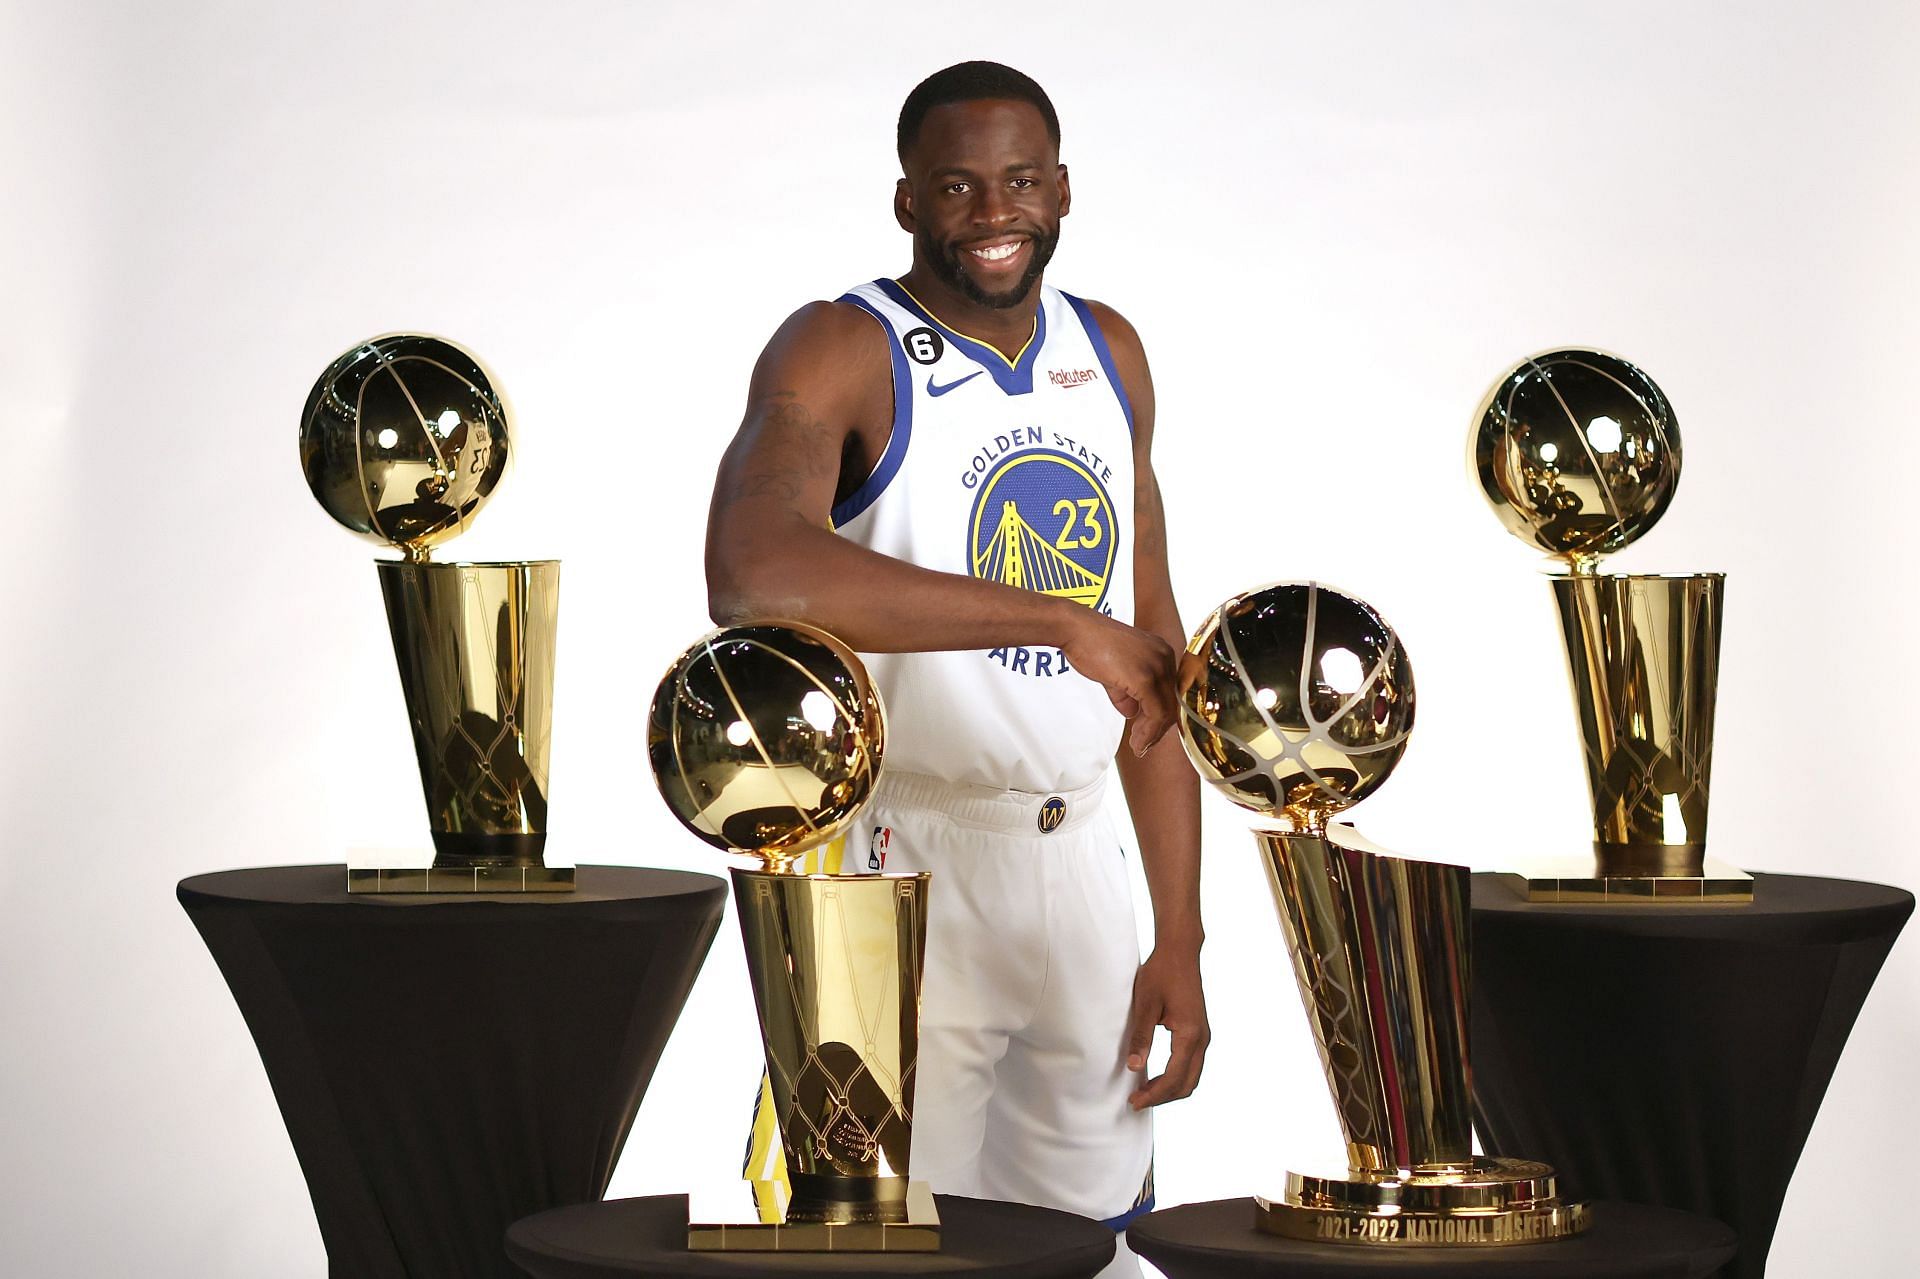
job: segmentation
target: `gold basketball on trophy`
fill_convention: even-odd
[[[1502,375],[1482,400],[1470,442],[1472,468],[1490,505],[1509,532],[1580,567],[1637,539],[1654,525],[1670,504],[1679,478],[1682,456],[1680,435],[1672,408],[1658,386],[1640,368],[1617,356],[1587,349],[1561,349],[1530,356]]]
[[[316,500],[340,523],[364,538],[403,549],[411,559],[423,558],[427,548],[462,532],[504,475],[509,455],[508,413],[491,377],[476,357],[447,339],[398,332],[365,341],[335,359],[315,382],[303,413],[300,444],[301,465]]]
[[[1391,628],[1366,603],[1316,583],[1274,583],[1227,600],[1194,634],[1188,650],[1202,661],[1191,665],[1182,692],[1182,739],[1201,774],[1237,804],[1262,814],[1286,816],[1298,831],[1322,831],[1329,816],[1370,794],[1388,777],[1404,750],[1414,719],[1414,684],[1410,662]]]
[[[807,626],[785,623],[733,627],[711,633],[679,655],[657,688],[648,722],[648,753],[654,777],[670,810],[691,831],[713,847],[761,858],[768,870],[785,871],[809,848],[835,838],[865,804],[876,780],[885,743],[885,717],[880,698],[859,658],[836,638]]]

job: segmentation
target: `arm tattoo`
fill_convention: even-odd
[[[838,449],[834,445],[829,428],[812,415],[809,409],[794,398],[793,391],[777,392],[766,412],[762,429],[803,455],[808,473],[825,479],[837,474]]]
[[[747,478],[734,488],[729,499],[730,503],[747,498],[770,497],[789,502],[798,501],[802,488],[795,471],[766,471]]]
[[[773,393],[759,415],[754,451],[761,468],[741,479],[725,496],[728,505],[750,498],[771,498],[790,503],[801,499],[807,478],[834,478],[838,472],[838,451],[834,446],[831,430],[796,399],[792,390]]]

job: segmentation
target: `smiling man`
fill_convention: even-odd
[[[1151,1106],[1187,1095],[1197,1083],[1209,1035],[1200,974],[1198,785],[1171,727],[1176,656],[1184,640],[1167,569],[1161,502],[1150,464],[1155,398],[1139,337],[1118,313],[1042,282],[1071,199],[1055,110],[1035,81],[998,63],[969,62],[936,73],[911,92],[900,114],[894,215],[914,244],[910,271],[798,310],[770,341],[753,374],[746,417],[719,468],[707,537],[709,603],[716,622],[788,617],[822,626],[865,654],[889,708],[888,772],[861,827],[827,858],[830,871],[933,871],[911,1167],[937,1191],[1058,1206],[1121,1226],[1152,1204]],[[1155,947],[1139,962],[1126,868],[1101,797],[1115,761],[1141,849],[1153,907]],[[1167,1069],[1149,1080],[1144,1069],[1156,1025],[1172,1034]],[[1138,1272],[1123,1254],[1114,1273]]]

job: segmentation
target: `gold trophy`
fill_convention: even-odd
[[[315,383],[302,417],[301,464],[314,496],[336,521],[369,540],[400,549],[404,559],[376,561],[435,845],[431,866],[349,864],[348,892],[507,892],[572,890],[574,869],[544,865],[559,564],[555,560],[488,563],[432,562],[428,549],[462,532],[496,487],[508,465],[509,431],[505,405],[479,360],[449,341],[424,335],[390,334],[361,343],[332,362]]]
[[[648,725],[648,758],[663,799],[683,825],[717,849],[758,859],[758,869],[731,871],[791,1190],[783,1221],[690,1222],[687,1245],[694,1250],[809,1251],[938,1251],[938,1220],[929,1188],[908,1178],[929,874],[808,875],[795,868],[805,851],[840,836],[863,809],[879,777],[886,740],[882,700],[859,658],[831,635],[794,623],[769,623],[716,630],[680,655],[657,688]]]
[[[1270,1233],[1298,1239],[1380,1246],[1509,1245],[1564,1238],[1587,1228],[1588,1207],[1559,1200],[1552,1168],[1532,1161],[1472,1155],[1467,993],[1470,989],[1469,871],[1463,867],[1395,857],[1328,818],[1369,794],[1387,778],[1406,747],[1415,714],[1412,667],[1395,634],[1369,605],[1319,584],[1283,582],[1229,599],[1193,636],[1182,680],[1181,736],[1199,772],[1230,799],[1264,818],[1256,830],[1299,986],[1348,1147],[1345,1177],[1288,1172],[1282,1196],[1256,1199],[1256,1225]]]
[[[1470,460],[1487,500],[1508,530],[1554,556],[1552,583],[1579,721],[1594,821],[1594,861],[1545,866],[1512,878],[1530,901],[1751,902],[1752,876],[1704,857],[1725,574],[1657,575],[1600,574],[1599,559],[1639,538],[1659,520],[1673,497],[1682,464],[1681,442],[1673,410],[1657,385],[1643,371],[1618,356],[1570,348],[1525,359],[1496,382],[1477,411]]]

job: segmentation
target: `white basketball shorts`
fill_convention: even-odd
[[[1052,1206],[1106,1222],[1117,1230],[1152,1205],[1152,1117],[1126,1104],[1140,1077],[1126,1068],[1125,1032],[1139,956],[1129,878],[1121,849],[1103,803],[1104,779],[1076,792],[1042,795],[955,784],[910,774],[891,774],[847,843],[842,871],[930,871],[929,922],[911,1158],[912,1174],[939,1192]],[[1137,1273],[1124,1253],[1115,1273]]]

